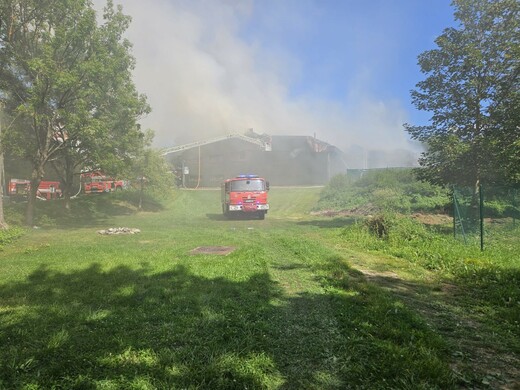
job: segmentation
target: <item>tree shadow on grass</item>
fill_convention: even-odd
[[[218,214],[207,213],[206,216],[209,219],[215,221],[226,221],[228,220],[222,213]]]
[[[446,388],[447,382],[431,372],[446,369],[436,355],[437,346],[429,341],[430,332],[424,324],[411,316],[405,329],[400,319],[406,311],[387,314],[393,304],[372,296],[370,291],[362,289],[355,294],[299,294],[288,297],[267,273],[256,274],[243,281],[200,277],[181,265],[163,273],[154,273],[149,264],[143,263],[140,270],[122,266],[107,270],[96,264],[73,273],[61,273],[42,266],[23,281],[4,284],[0,288],[1,315],[0,320],[0,340],[3,350],[0,360],[0,388],[21,388],[27,386],[43,388],[171,388],[238,389],[250,388],[327,389],[365,386],[365,381],[384,387],[385,383],[405,387],[413,382]],[[330,269],[333,288],[350,289],[348,270],[336,264]],[[372,315],[386,316],[386,331],[395,334],[378,334],[370,325],[373,321]]]
[[[72,200],[70,210],[65,209],[62,199],[53,201],[37,202],[35,210],[35,226],[48,226],[65,229],[84,227],[97,227],[105,225],[111,219],[118,216],[127,216],[139,212],[137,205],[138,201],[135,194],[97,194],[82,196]],[[163,209],[162,205],[156,201],[150,198],[146,198],[142,204],[141,211],[150,212],[158,212]],[[24,213],[18,204],[19,212]]]
[[[354,277],[387,292],[401,301],[424,318],[445,339],[452,349],[451,365],[461,386],[465,388],[480,388],[483,382],[486,388],[517,388],[511,384],[519,383],[520,375],[520,328],[518,324],[520,309],[502,298],[511,295],[510,301],[520,299],[520,288],[518,283],[520,276],[519,271],[499,271],[501,285],[497,284],[496,273],[490,270],[482,270],[467,278],[458,278],[432,285],[403,280],[393,272],[376,272],[364,270]]]
[[[306,226],[314,226],[322,228],[338,228],[350,226],[356,223],[360,218],[351,217],[345,218],[341,218],[321,219],[316,219],[305,221],[301,221],[296,224]]]
[[[262,364],[262,360],[255,355],[262,350],[262,338],[258,334],[256,319],[260,318],[268,307],[268,302],[275,289],[265,275],[257,275],[243,283],[233,283],[219,278],[210,280],[191,275],[182,266],[160,274],[150,275],[148,267],[136,270],[120,266],[107,272],[95,263],[90,268],[70,274],[57,273],[43,267],[34,272],[26,281],[0,287],[0,296],[4,309],[0,341],[5,347],[0,368],[0,388],[18,388],[33,383],[45,388],[56,386],[66,388],[93,388],[102,383],[110,384],[119,388],[128,388],[146,382],[161,388],[182,388],[197,384],[207,388],[225,388],[234,383],[256,388],[261,386],[254,374],[255,364]],[[240,359],[250,359],[251,372],[240,370]],[[251,303],[255,309],[243,307],[242,301]]]

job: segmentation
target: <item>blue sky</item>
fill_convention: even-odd
[[[361,75],[368,93],[387,99],[399,99],[409,101],[409,91],[422,76],[417,65],[417,54],[434,47],[434,41],[444,28],[455,25],[450,0],[376,0],[368,1],[336,0],[324,1],[272,0],[255,2],[253,16],[243,27],[243,37],[250,43],[260,42],[268,50],[287,51],[300,60],[300,77],[291,87],[292,95],[309,94],[329,99],[342,99],[347,95],[350,87]],[[424,121],[427,115],[420,115],[411,108],[412,120]]]
[[[451,0],[148,0],[118,0],[124,11],[134,19],[126,35],[134,45],[133,53],[136,58],[135,80],[139,91],[147,95],[153,111],[142,123],[156,132],[155,145],[163,147],[235,133],[244,133],[249,127],[260,133],[291,135],[314,135],[343,149],[358,146],[368,149],[414,148],[402,126],[405,122],[424,124],[430,115],[417,112],[411,104],[409,91],[423,78],[417,65],[417,56],[423,51],[434,48],[434,40],[446,28],[455,25]],[[99,8],[104,0],[95,0]]]

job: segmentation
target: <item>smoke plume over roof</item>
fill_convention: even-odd
[[[382,38],[397,39],[406,32],[399,28],[400,20],[389,26],[384,9],[372,12],[371,19],[347,18],[349,13],[340,6],[338,12],[345,12],[345,23],[353,23],[346,29],[340,29],[341,20],[326,20],[325,13],[335,13],[320,6],[334,7],[331,2],[203,0],[197,1],[174,0],[115,0],[123,5],[123,12],[133,18],[127,37],[134,44],[133,53],[136,58],[135,81],[140,92],[146,94],[153,111],[141,124],[155,131],[155,147],[165,147],[232,133],[242,133],[251,128],[260,133],[284,135],[312,135],[345,150],[355,145],[371,149],[410,149],[410,142],[401,125],[409,120],[408,102],[396,95],[377,93],[376,85],[400,66],[394,43],[380,42]],[[394,30],[370,32],[376,23],[383,23]],[[322,42],[312,38],[321,31]],[[96,5],[100,10],[104,2],[95,0]],[[337,23],[337,31],[332,27],[325,23]],[[337,38],[333,43],[328,37]],[[415,64],[415,56],[409,59]]]

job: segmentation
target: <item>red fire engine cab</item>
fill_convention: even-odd
[[[122,190],[124,186],[123,180],[118,180],[108,177],[100,172],[87,172],[81,174],[81,180],[83,188],[84,193],[88,194],[93,193],[103,193],[115,191]]]
[[[228,217],[248,214],[257,216],[260,219],[264,219],[269,207],[267,196],[269,189],[269,182],[264,179],[257,176],[258,175],[240,175],[234,178],[228,179],[223,182],[221,186],[221,201],[223,214]]]

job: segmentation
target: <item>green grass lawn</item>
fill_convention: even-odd
[[[406,260],[359,249],[344,239],[343,230],[351,221],[311,217],[309,212],[319,198],[320,188],[272,188],[270,195],[271,210],[264,220],[225,220],[220,213],[219,190],[178,191],[165,203],[138,213],[121,202],[116,209],[108,209],[109,198],[98,198],[103,212],[95,211],[92,202],[78,203],[64,225],[59,215],[46,226],[31,230],[13,243],[6,244],[0,254],[0,389],[331,389],[360,388],[441,389],[456,388],[477,383],[485,387],[501,380],[476,371],[470,363],[459,364],[466,355],[448,336],[459,319],[470,320],[456,311],[467,306],[451,306],[442,313],[435,312],[450,298],[438,278],[433,278],[430,270]],[[190,254],[191,249],[203,246],[229,246],[236,249],[228,255]],[[142,233],[131,235],[101,236],[96,230],[121,226],[139,228]],[[519,351],[504,349],[513,359]],[[450,318],[435,319],[444,313]]]

